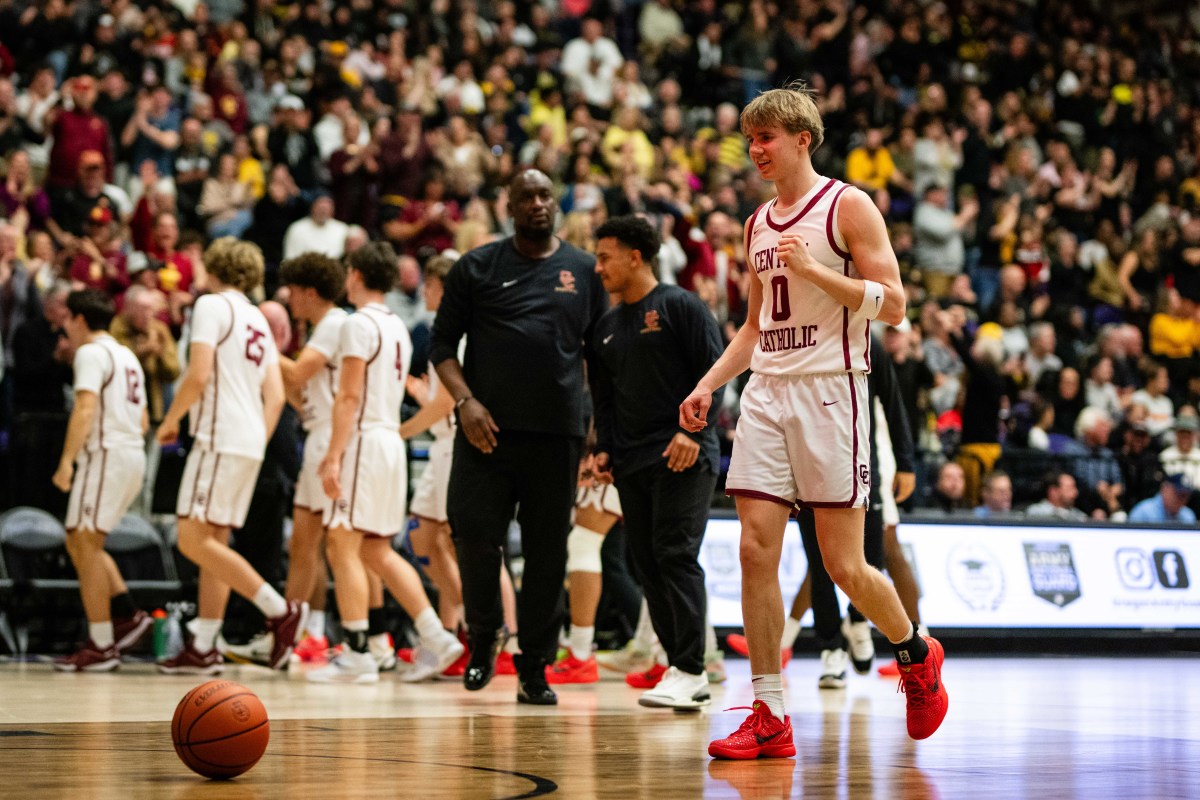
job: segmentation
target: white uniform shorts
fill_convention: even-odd
[[[618,493],[615,486],[611,484],[594,484],[579,487],[577,491],[576,508],[583,508],[589,507],[599,512],[603,512],[619,517],[624,517]]]
[[[77,456],[66,518],[66,527],[71,530],[93,531],[106,534],[112,531],[142,490],[146,464],[145,452],[140,448],[121,448],[117,449],[101,449],[91,452],[82,452]]]
[[[347,447],[340,472],[341,495],[326,512],[324,519],[326,528],[348,528],[368,535],[391,537],[404,529],[406,521],[407,479],[406,450],[397,430],[378,428],[354,433]]]
[[[216,526],[239,528],[243,525],[250,505],[262,461],[240,455],[215,452],[203,449],[192,449],[187,458],[177,501],[177,515],[182,518],[192,518]]]
[[[866,508],[869,502],[870,478],[870,452],[867,374],[850,372],[787,376],[753,373],[742,395],[741,408],[726,485],[726,494],[770,500],[789,506],[796,504],[812,508]]]
[[[454,437],[447,437],[442,439],[435,439],[429,448],[427,465],[418,479],[409,511],[419,517],[439,522],[448,522],[447,497],[453,454]]]
[[[877,422],[875,443],[880,484],[881,510],[884,526],[896,526],[899,522],[899,514],[893,491],[894,481],[897,469],[894,453],[889,432],[886,427],[886,418],[880,401],[877,397],[874,401]]]
[[[324,516],[333,501],[324,492],[318,472],[319,467],[327,452],[330,439],[330,428],[323,428],[309,433],[305,441],[302,465],[295,487],[293,505]]]

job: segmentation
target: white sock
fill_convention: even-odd
[[[421,611],[414,621],[415,628],[422,642],[430,642],[445,632],[438,614],[430,606]]]
[[[390,639],[388,633],[383,633],[370,636],[368,640],[370,649],[376,649],[385,650],[390,648]]]
[[[785,715],[784,708],[782,677],[778,672],[774,674],[752,675],[752,683],[755,700],[763,702],[776,718],[783,720]]]
[[[922,623],[917,623],[917,631],[918,635],[925,637],[929,636],[929,630],[927,626]]]
[[[103,650],[115,644],[113,625],[110,619],[108,622],[92,623],[88,625],[90,638],[97,648]]]
[[[252,600],[253,604],[268,618],[278,617],[286,613],[288,608],[287,603],[281,595],[268,583],[264,583],[257,592]]]
[[[509,653],[511,655],[515,655],[521,652],[517,633],[513,632],[509,636],[503,647],[503,652]]]
[[[326,619],[324,610],[310,610],[306,628],[309,635],[318,638],[326,636],[325,627],[325,621]]]
[[[213,650],[215,646],[215,640],[221,629],[223,620],[217,619],[195,618],[189,627],[193,635],[193,647],[197,652],[204,653]]]
[[[801,621],[788,616],[785,620],[780,646],[781,650],[789,649],[793,647],[801,626]]]
[[[592,657],[592,649],[595,630],[594,626],[585,627],[572,625],[570,629],[569,640],[569,649],[574,658],[584,661]]]

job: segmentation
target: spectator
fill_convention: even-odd
[[[30,158],[26,151],[17,150],[10,156],[4,182],[0,187],[0,207],[9,220],[24,220],[25,231],[45,230],[51,211],[50,200],[44,189],[33,180]]]
[[[1166,368],[1154,361],[1147,361],[1142,371],[1145,387],[1133,393],[1130,402],[1144,407],[1147,413],[1144,424],[1151,436],[1157,439],[1170,431],[1174,423],[1174,404],[1166,394],[1170,386],[1170,379]]]
[[[133,285],[125,294],[121,312],[112,322],[111,333],[116,340],[133,351],[140,361],[145,375],[149,417],[152,424],[160,422],[166,407],[167,392],[180,373],[180,367],[176,343],[169,328],[157,317],[166,305],[160,293],[140,285]]]
[[[1186,407],[1181,409],[1174,426],[1174,444],[1163,450],[1158,456],[1163,470],[1168,473],[1185,473],[1193,485],[1200,485],[1200,449],[1196,445],[1197,436],[1200,431],[1200,420],[1193,409]]]
[[[453,246],[462,215],[458,203],[445,195],[445,177],[439,169],[433,169],[422,179],[420,195],[406,206],[398,219],[384,225],[384,233],[397,244],[400,251],[416,257],[422,261]]]
[[[343,257],[348,228],[347,224],[333,218],[334,205],[329,193],[319,193],[312,202],[309,215],[292,223],[287,229],[283,245],[283,260],[293,258],[305,252],[317,252],[333,258]]]
[[[1137,504],[1129,514],[1129,522],[1146,524],[1161,523],[1174,523],[1194,525],[1197,521],[1196,515],[1187,505],[1192,495],[1195,485],[1186,473],[1178,472],[1166,474],[1157,494]]]
[[[87,221],[96,206],[106,207],[116,215],[118,200],[115,194],[110,192],[104,176],[105,160],[100,151],[90,150],[79,154],[79,174],[77,182],[52,198],[53,215],[48,221],[48,227],[61,247],[71,247],[73,238],[84,235]]]
[[[888,187],[895,172],[895,166],[890,153],[883,145],[883,132],[876,127],[867,130],[863,144],[848,154],[845,167],[846,180],[866,192],[871,196],[882,214],[887,215],[890,208],[890,197]]]
[[[161,175],[173,175],[175,166],[173,153],[180,146],[180,132],[182,116],[179,110],[173,107],[171,91],[161,84],[138,95],[134,113],[121,133],[120,141],[123,148],[128,148],[132,163],[138,165],[147,160],[153,161]]]
[[[1121,499],[1124,490],[1119,466],[1111,450],[1107,447],[1113,427],[1112,419],[1104,409],[1090,406],[1083,409],[1076,421],[1075,438],[1062,452],[1073,457],[1074,470],[1084,495],[1081,505],[1086,509],[1097,510],[1106,518],[1119,512],[1122,508]]]
[[[1112,381],[1113,375],[1113,367],[1110,359],[1102,355],[1093,359],[1088,368],[1084,396],[1086,405],[1095,408],[1101,409],[1111,417],[1115,418],[1120,417],[1123,412],[1123,404],[1115,386]]]
[[[271,169],[266,194],[254,205],[252,226],[247,232],[247,239],[261,247],[267,267],[267,287],[273,287],[273,278],[283,257],[283,245],[286,234],[291,225],[305,216],[304,205],[298,189],[285,165],[276,165]]]
[[[319,149],[313,133],[309,128],[310,116],[302,100],[294,95],[284,95],[275,106],[275,123],[271,126],[267,142],[267,149],[274,165],[285,165],[296,184],[302,192],[313,192],[318,186],[318,173]]]
[[[82,154],[93,151],[99,154],[106,179],[112,175],[113,159],[110,147],[110,131],[106,121],[93,110],[97,99],[97,87],[94,79],[89,76],[81,76],[71,81],[69,92],[74,106],[70,109],[53,112],[47,115],[48,123],[54,143],[50,153],[47,187],[52,191],[68,189],[74,184],[80,172]]]
[[[1049,473],[1044,480],[1044,499],[1028,507],[1025,512],[1028,517],[1052,517],[1064,520],[1081,522],[1087,520],[1088,516],[1074,505],[1079,495],[1075,479],[1070,473],[1056,470]]]
[[[206,218],[206,232],[211,239],[229,236],[241,238],[253,222],[252,206],[254,202],[250,187],[238,179],[238,163],[234,154],[228,151],[218,158],[216,172],[204,181],[197,211],[200,216]]]
[[[948,184],[929,181],[914,214],[913,223],[915,237],[914,256],[917,267],[921,270],[925,288],[929,295],[936,298],[948,296],[951,282],[964,268],[963,231],[972,223],[979,213],[978,203],[973,201],[965,204],[957,214],[950,210]]]
[[[130,282],[126,269],[126,256],[114,222],[112,209],[102,206],[97,206],[92,209],[86,228],[86,235],[77,240],[78,248],[71,262],[68,275],[72,281],[85,287],[99,290],[110,298],[116,298],[124,292]]]
[[[1038,321],[1029,326],[1029,349],[1023,360],[1023,369],[1026,385],[1030,387],[1036,386],[1042,374],[1047,371],[1060,371],[1063,366],[1062,360],[1056,355],[1057,339],[1053,325],[1048,322]]]
[[[973,513],[975,517],[982,518],[1008,517],[1013,514],[1012,505],[1013,493],[1011,480],[1007,473],[999,470],[992,470],[984,476],[981,490],[982,504],[974,508]]]
[[[448,122],[446,139],[436,150],[436,156],[444,169],[447,194],[461,203],[478,193],[495,166],[494,157],[478,133],[472,131],[465,118],[461,116],[452,116]]]
[[[331,176],[331,190],[334,202],[336,218],[347,223],[357,223],[369,229],[374,229],[378,210],[378,178],[380,170],[380,140],[374,136],[364,144],[360,144],[360,132],[364,129],[361,120],[354,114],[347,116],[344,125],[344,146],[334,152],[329,159],[329,168]]]
[[[938,471],[932,499],[935,507],[946,514],[952,514],[966,509],[964,498],[965,480],[962,466],[958,462],[949,461],[942,464]]]
[[[605,112],[612,106],[612,88],[614,79],[624,59],[614,41],[604,36],[603,24],[599,18],[589,17],[583,20],[580,36],[568,42],[562,52],[561,71],[568,81],[568,90],[580,93],[583,99],[594,111]]]
[[[1152,439],[1145,422],[1132,422],[1121,432],[1122,442],[1117,458],[1121,473],[1121,481],[1125,488],[1123,499],[1126,510],[1155,493],[1161,474],[1158,456],[1152,446]]]
[[[173,157],[170,171],[166,174],[173,174],[177,200],[177,210],[188,227],[199,222],[203,212],[197,208],[200,204],[205,182],[213,171],[214,159],[205,148],[203,138],[203,130],[199,121],[193,118],[183,121],[178,145]]]

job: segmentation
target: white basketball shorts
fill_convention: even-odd
[[[243,525],[250,505],[262,461],[240,455],[223,453],[197,448],[189,452],[181,482],[177,503],[177,515],[182,518],[192,518],[216,526],[239,528]]]
[[[427,465],[418,479],[409,511],[419,517],[439,522],[448,521],[447,506],[447,497],[453,454],[453,436],[434,440],[429,449]]]
[[[77,457],[66,517],[66,527],[70,530],[92,531],[106,534],[114,528],[142,490],[146,464],[145,452],[140,448],[101,449],[91,452],[81,452]]]
[[[324,516],[333,502],[324,492],[318,469],[328,450],[331,431],[328,426],[309,432],[305,440],[302,465],[295,487],[293,506],[304,509]]]
[[[327,528],[348,528],[370,536],[390,537],[404,529],[406,520],[407,480],[406,450],[397,430],[377,428],[359,432],[352,436],[343,459],[340,476],[341,494],[326,513],[324,521]]]
[[[866,373],[849,372],[791,376],[753,374],[741,396],[741,416],[738,420],[726,488],[726,494],[771,500],[789,506],[796,504],[812,508],[866,508],[869,501],[870,479],[870,453],[867,380]]]

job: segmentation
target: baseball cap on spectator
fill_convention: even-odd
[[[1182,415],[1177,418],[1174,426],[1174,430],[1180,430],[1194,432],[1200,432],[1200,419],[1192,415]]]
[[[78,162],[78,169],[81,171],[88,169],[99,168],[103,168],[107,165],[103,154],[96,150],[85,150],[80,154]]]
[[[1190,494],[1195,488],[1189,476],[1185,472],[1169,473],[1164,478],[1164,482],[1171,485],[1173,489],[1183,494]]]
[[[137,274],[153,266],[150,258],[144,252],[138,251],[133,251],[129,253],[126,263],[126,272],[131,278]]]
[[[93,207],[88,217],[88,222],[92,224],[103,225],[107,225],[111,223],[113,219],[113,214],[112,209],[104,205],[98,205]]]
[[[303,100],[295,95],[288,94],[280,98],[276,105],[276,110],[286,110],[299,111],[305,108]]]
[[[93,76],[84,74],[76,77],[72,80],[72,91],[85,91],[94,89],[96,85]]]

